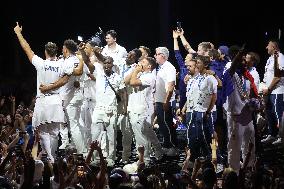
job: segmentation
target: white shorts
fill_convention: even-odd
[[[32,122],[33,127],[36,127],[42,124],[45,124],[55,122],[62,123],[66,122],[65,117],[65,115],[63,109],[63,105],[62,100],[59,94],[52,94],[54,95],[46,96],[41,96],[36,99],[36,101],[33,115]]]

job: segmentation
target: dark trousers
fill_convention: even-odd
[[[279,123],[281,123],[284,109],[284,99],[283,94],[270,94],[270,95],[266,97],[268,98],[266,101],[266,110],[268,125],[268,134],[269,134],[273,136],[277,136],[278,132],[278,126],[277,128],[278,123],[280,127],[281,124]]]
[[[211,123],[212,115],[210,115],[208,119],[204,121],[204,113],[194,111],[192,114],[192,120],[188,128],[188,145],[191,151],[191,160],[193,160],[201,156],[209,158],[211,158],[211,149],[210,145],[212,137],[213,131],[213,126]]]
[[[163,147],[168,148],[173,147],[176,143],[176,132],[174,127],[173,126],[173,116],[172,107],[170,106],[168,111],[165,112],[163,108],[163,103],[157,102],[156,103],[156,108],[157,120],[159,127],[159,133],[162,134],[163,138]]]

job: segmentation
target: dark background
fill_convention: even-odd
[[[261,64],[257,66],[262,78],[265,63],[268,56],[265,48],[269,37],[277,38],[279,28],[283,31],[284,15],[279,3],[271,1],[267,2],[247,1],[202,1],[180,0],[146,0],[142,1],[132,0],[123,0],[61,1],[57,0],[39,1],[5,1],[6,5],[0,8],[0,32],[1,39],[0,62],[0,90],[2,94],[15,93],[22,94],[28,92],[34,92],[36,83],[36,74],[35,70],[28,60],[23,51],[20,47],[13,30],[16,20],[23,26],[23,34],[29,43],[34,52],[39,56],[44,57],[44,44],[49,41],[56,42],[61,49],[64,40],[68,38],[76,39],[79,34],[86,39],[97,33],[99,25],[105,31],[112,29],[116,30],[118,34],[118,43],[125,47],[128,51],[141,45],[149,46],[153,53],[156,46],[167,46],[171,53],[170,60],[176,65],[173,55],[173,49],[172,30],[176,25],[177,20],[181,21],[187,39],[195,50],[199,42],[206,41],[210,41],[214,43],[216,48],[220,45],[225,45],[229,46],[234,44],[241,45],[246,42],[246,50],[258,52],[261,57]]]

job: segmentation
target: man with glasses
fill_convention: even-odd
[[[164,140],[163,141],[163,146],[165,149],[165,154],[168,156],[174,156],[178,155],[178,150],[174,146],[173,142],[175,141],[176,137],[175,129],[172,127],[173,123],[173,119],[172,108],[171,104],[173,101],[175,96],[174,91],[176,80],[176,70],[174,66],[168,61],[169,54],[169,50],[165,47],[157,47],[156,50],[155,59],[159,66],[156,78],[156,82],[155,101],[157,120],[159,127],[159,131],[162,135]]]

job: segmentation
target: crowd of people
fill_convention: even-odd
[[[173,65],[169,60],[170,52],[167,47],[157,47],[153,54],[147,46],[141,46],[129,51],[117,43],[118,36],[114,30],[107,31],[104,37],[106,45],[102,46],[98,39],[93,38],[78,44],[72,39],[65,40],[62,49],[62,56],[58,56],[58,46],[53,42],[45,43],[45,58],[38,57],[22,34],[22,28],[17,22],[14,31],[21,47],[36,70],[37,76],[37,93],[28,107],[24,105],[13,96],[7,97],[2,96],[0,100],[0,113],[1,143],[0,186],[4,188],[94,188],[98,189],[133,188],[157,189],[162,188],[284,188],[284,166],[270,167],[262,162],[261,151],[262,146],[284,147],[284,57],[276,40],[269,40],[266,47],[269,57],[266,63],[264,77],[262,82],[255,66],[261,62],[257,52],[247,52],[245,46],[234,45],[229,47],[222,45],[217,48],[210,42],[201,42],[195,51],[187,40],[181,27],[173,31],[173,47],[176,60]],[[170,166],[165,170],[159,167],[159,163],[178,156],[185,152],[185,160],[177,171]],[[178,138],[176,125],[184,125],[186,134],[183,139]],[[131,163],[132,146],[136,147],[137,161]],[[121,136],[122,155],[118,157],[117,144]],[[187,53],[184,59],[180,48],[180,40]],[[178,142],[185,139],[186,145],[181,148]],[[118,167],[118,163],[125,166]]]

